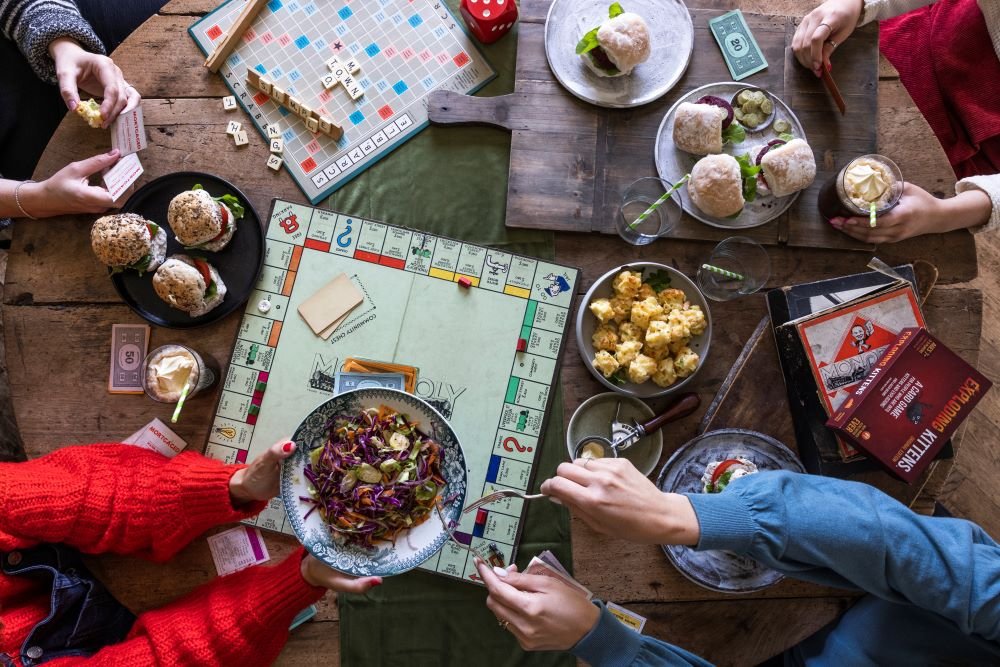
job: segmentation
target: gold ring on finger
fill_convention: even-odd
[[[498,618],[498,624],[502,629],[506,631],[509,630],[509,621],[505,620],[499,620]]]
[[[816,27],[827,27],[832,35],[833,31],[832,27],[828,24],[824,22],[822,22]]]
[[[830,44],[832,49],[836,49],[838,47],[838,43],[836,41],[832,40],[827,40],[827,43]]]

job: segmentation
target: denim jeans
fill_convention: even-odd
[[[58,658],[74,656],[88,657],[105,646],[120,642],[125,638],[135,621],[135,616],[115,599],[107,590],[88,570],[77,552],[65,546],[45,544],[28,550],[11,551],[0,555],[0,564],[5,575],[32,578],[51,586],[51,607],[48,616],[33,628],[20,648],[20,658],[24,667],[33,667]],[[0,653],[0,665],[8,666],[13,664],[13,656]]]

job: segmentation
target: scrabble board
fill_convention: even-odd
[[[311,202],[317,203],[427,126],[427,95],[438,88],[470,95],[496,76],[463,28],[441,0],[270,0],[218,71],[264,137],[269,123],[279,126],[284,143],[284,165]],[[244,82],[250,67],[344,129],[344,134],[336,141],[323,134],[309,132],[302,120]],[[210,54],[243,9],[244,0],[230,0],[191,26],[189,33],[205,55]],[[355,102],[341,84],[325,90],[321,78],[329,73],[326,62],[333,58],[356,61],[361,70],[354,77],[365,93]]]
[[[579,270],[332,211],[275,199],[268,223],[265,266],[244,313],[205,452],[228,462],[248,462],[277,440],[289,436],[310,410],[333,395],[334,375],[348,356],[416,366],[419,370],[415,394],[431,403],[450,421],[462,444],[468,464],[469,484],[467,503],[500,488],[528,489],[558,374],[558,364],[571,323],[571,308]],[[464,516],[455,533],[459,540],[483,551],[492,541],[511,563],[519,540],[524,501],[508,499]],[[315,335],[297,311],[298,306],[341,273],[346,273],[365,297],[326,341]],[[450,542],[422,567],[458,578],[476,580],[471,554]],[[252,523],[264,529],[290,533],[280,500],[275,499]]]

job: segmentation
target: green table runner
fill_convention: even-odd
[[[468,127],[442,128],[430,126],[330,198],[328,207],[361,216],[487,245],[504,246],[506,250],[546,259],[553,257],[553,234],[546,232],[507,229],[504,224],[511,135],[497,129]],[[568,666],[576,663],[569,655],[558,653],[523,653],[510,633],[501,629],[485,605],[486,589],[439,575],[417,571],[389,579],[366,596],[340,595],[341,635],[341,662],[344,667],[368,667],[404,665],[408,667],[491,666]],[[567,567],[571,566],[569,517],[564,508],[549,502],[528,503],[517,563],[523,568],[533,555],[550,548]],[[536,485],[553,474],[563,455],[563,420],[561,391],[557,390],[535,472]],[[512,92],[517,35],[512,33],[491,46],[481,47],[499,76],[478,94],[488,96]],[[447,0],[457,18],[457,0]]]

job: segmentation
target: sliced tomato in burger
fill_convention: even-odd
[[[207,288],[213,282],[209,265],[204,260],[198,259],[193,260],[195,267],[199,272],[203,278]]]
[[[156,224],[151,222],[147,222],[146,225],[148,231],[151,239],[155,238],[161,228]]]
[[[743,464],[743,462],[737,459],[727,459],[720,462],[713,473],[710,484],[711,488],[715,488],[721,478],[728,470],[734,466]]]

